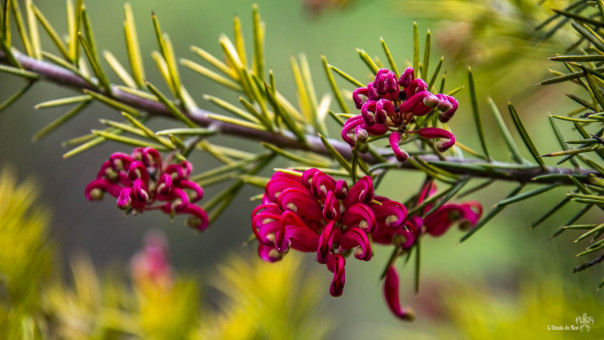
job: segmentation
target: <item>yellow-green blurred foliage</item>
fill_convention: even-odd
[[[543,39],[548,32],[558,24],[559,20],[548,25],[541,30],[535,32],[535,27],[553,14],[552,8],[563,9],[572,1],[564,0],[407,0],[396,3],[402,13],[411,13],[415,16],[437,19],[440,23],[435,35],[435,42],[449,64],[449,70],[464,70],[467,65],[472,66],[485,93],[493,95],[500,93],[506,97],[533,93],[537,88],[533,85],[544,78],[545,72],[544,60],[558,52],[563,52],[565,48],[578,39],[569,24],[565,25],[552,36],[547,39]]]
[[[128,280],[117,269],[100,275],[85,255],[76,256],[72,264],[72,280],[64,280],[58,267],[54,249],[47,233],[48,214],[35,203],[37,192],[35,184],[28,180],[18,186],[14,173],[5,170],[0,175],[0,339],[158,339],[321,339],[327,335],[331,324],[318,308],[319,301],[324,297],[313,275],[304,275],[299,258],[292,256],[277,264],[266,263],[259,260],[250,263],[235,255],[221,267],[215,279],[216,287],[224,294],[217,311],[204,306],[200,296],[200,283],[197,279],[173,272],[167,259],[167,251],[158,255],[167,262],[161,262],[159,268],[152,258],[141,271],[136,270],[136,258],[146,254],[142,250],[133,261],[132,277]]]
[[[220,306],[220,313],[213,313],[202,318],[203,324],[198,338],[226,339],[321,339],[327,336],[333,325],[318,308],[318,304],[325,295],[319,284],[320,280],[311,273],[303,273],[300,255],[290,254],[283,260],[276,263],[266,263],[255,257],[251,263],[237,256],[232,256],[227,264],[219,267],[219,274],[214,281],[214,286],[230,300]]]
[[[602,303],[594,297],[594,291],[582,291],[568,282],[559,275],[542,273],[539,277],[526,277],[519,279],[517,289],[497,287],[478,282],[470,286],[469,283],[449,285],[440,296],[443,310],[441,318],[431,324],[435,327],[423,334],[410,334],[411,338],[418,339],[566,339],[574,338],[589,339],[604,339],[604,328],[600,325],[604,321],[601,317]],[[576,318],[584,313],[595,318],[595,322],[589,331],[547,329],[552,326],[577,326]],[[509,278],[503,278],[510,283]]]
[[[39,309],[39,296],[50,271],[53,259],[53,247],[47,240],[47,226],[49,219],[48,212],[33,204],[38,195],[36,184],[30,180],[18,185],[14,172],[4,169],[0,175],[0,339],[16,339],[21,338],[21,334],[32,336],[39,332],[36,316]]]

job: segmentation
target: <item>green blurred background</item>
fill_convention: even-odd
[[[412,292],[413,271],[411,264],[403,273],[404,304],[411,304],[417,312],[416,323],[402,323],[391,316],[384,302],[378,279],[391,249],[379,249],[371,263],[348,260],[345,294],[339,298],[326,297],[322,306],[336,325],[332,339],[409,337],[414,338],[482,338],[471,331],[495,331],[503,338],[531,335],[543,338],[568,337],[574,334],[547,331],[547,324],[575,324],[575,317],[586,313],[595,317],[594,329],[604,329],[601,293],[597,292],[598,270],[572,274],[572,267],[581,263],[573,258],[579,248],[570,245],[575,236],[568,232],[549,242],[549,237],[572,215],[577,206],[570,205],[535,231],[527,228],[570,189],[559,188],[542,197],[511,206],[465,243],[459,244],[460,233],[453,230],[439,239],[427,238],[422,247],[422,283],[418,296]],[[30,176],[37,178],[43,193],[41,201],[53,211],[52,234],[59,243],[66,262],[78,251],[87,252],[98,267],[114,261],[125,262],[138,249],[144,232],[154,227],[165,231],[171,245],[171,257],[177,270],[197,274],[201,282],[214,272],[216,265],[232,252],[255,257],[255,246],[241,246],[251,233],[249,217],[254,205],[248,198],[258,193],[258,189],[248,187],[209,229],[198,235],[183,227],[180,219],[171,225],[166,216],[150,213],[124,218],[110,199],[90,204],[85,198],[82,190],[93,177],[103,160],[121,147],[109,143],[65,161],[61,141],[100,127],[99,117],[117,117],[118,113],[97,104],[40,142],[31,143],[31,135],[62,113],[61,109],[34,110],[33,105],[42,101],[73,95],[72,91],[50,84],[40,84],[0,116],[0,165],[17,168],[20,179]],[[412,55],[412,22],[417,17],[421,37],[429,27],[434,35],[432,66],[444,53],[448,90],[466,83],[464,59],[446,60],[447,41],[458,34],[451,25],[464,18],[422,19],[425,13],[407,5],[405,1],[357,1],[340,10],[314,15],[304,9],[299,1],[258,1],[262,17],[266,24],[266,67],[274,70],[278,85],[288,98],[294,98],[293,80],[289,67],[289,58],[304,52],[309,59],[317,92],[321,95],[329,92],[320,61],[321,54],[326,55],[330,63],[363,80],[369,80],[369,72],[354,50],[362,47],[371,55],[382,55],[379,37],[385,38],[400,68]],[[249,48],[251,44],[251,0],[134,1],[133,8],[145,64],[151,71],[153,63],[149,51],[156,49],[150,15],[153,10],[172,40],[177,56],[198,61],[188,47],[196,45],[216,55],[221,55],[218,38],[223,32],[232,37],[232,18],[235,13],[241,17]],[[558,147],[546,123],[547,112],[560,113],[573,108],[562,94],[572,89],[561,87],[539,89],[532,85],[547,77],[545,54],[536,46],[531,54],[520,48],[509,52],[519,58],[510,77],[500,77],[507,71],[474,60],[480,98],[491,95],[503,113],[507,97],[516,104],[541,153],[556,151]],[[122,26],[124,0],[86,1],[99,49],[109,49],[125,64],[126,57]],[[403,201],[419,188],[423,176],[408,172],[392,172],[382,184],[379,193]],[[202,94],[210,94],[236,102],[236,96],[181,67],[183,81],[202,108],[219,110],[202,99]],[[479,148],[468,103],[468,94],[466,88],[459,93],[460,109],[451,125],[458,139],[467,146]],[[38,5],[58,31],[66,33],[64,1],[38,1]],[[508,183],[498,183],[470,198],[480,200],[488,210],[513,188]],[[484,119],[495,158],[505,158],[501,139],[495,130],[494,123],[489,116]],[[311,269],[317,271],[326,293],[332,275],[320,266],[313,265],[314,256],[308,255],[305,260]],[[243,139],[213,138],[216,143],[253,150],[259,150]],[[197,155],[192,159],[196,170],[205,170],[219,164],[206,156]],[[16,90],[11,77],[2,75],[0,97],[6,97]],[[149,73],[150,82],[160,83],[159,74]],[[41,31],[45,48],[51,49],[45,33]],[[594,213],[585,220],[594,220],[602,215]],[[339,133],[333,124],[331,131],[335,137]],[[220,188],[211,188],[207,197]],[[563,307],[559,314],[551,311]]]

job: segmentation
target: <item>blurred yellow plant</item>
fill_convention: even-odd
[[[602,304],[601,297],[595,296],[597,292],[579,289],[560,275],[542,273],[537,276],[528,275],[519,279],[517,288],[510,287],[511,280],[504,288],[478,282],[472,286],[456,284],[448,286],[440,296],[443,311],[438,320],[433,320],[431,330],[427,332],[408,334],[415,339],[467,339],[471,340],[494,339],[567,339],[571,338],[604,339],[604,322],[601,318]],[[595,322],[589,331],[578,329],[579,323],[576,319],[584,314],[595,317]]]
[[[46,228],[49,220],[49,215],[45,210],[34,204],[39,194],[36,184],[32,180],[27,180],[18,185],[14,171],[5,169],[0,174],[0,339],[34,338],[39,336],[40,329],[39,320],[37,316],[39,295],[44,283],[48,278],[54,258],[54,247],[48,240]]]
[[[333,325],[319,308],[319,302],[325,297],[314,273],[303,274],[301,256],[290,254],[286,260],[275,263],[267,263],[255,257],[251,262],[234,255],[223,265],[219,267],[219,274],[212,284],[227,297],[228,302],[221,304],[219,313],[207,313],[202,320],[202,326],[197,338],[224,339],[321,339],[328,335]]]

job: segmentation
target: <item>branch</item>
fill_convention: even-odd
[[[542,169],[537,165],[530,166],[513,163],[491,162],[487,163],[478,159],[466,159],[447,157],[444,160],[435,155],[422,155],[417,157],[427,162],[454,174],[519,182],[556,183],[570,185],[574,184],[567,176],[572,176],[582,182],[587,182],[590,175],[598,175],[594,170],[549,167]],[[212,119],[206,115],[213,112],[201,109],[196,109],[191,111],[184,110],[186,115],[199,126],[206,127],[211,127],[220,133],[267,142],[283,148],[297,149],[324,155],[331,155],[319,137],[307,134],[305,143],[300,142],[292,132],[282,131],[278,133],[255,129]],[[13,54],[24,69],[36,73],[42,78],[59,85],[80,90],[100,91],[78,75],[67,69],[45,61],[35,59],[14,51]],[[123,103],[147,112],[152,115],[172,116],[167,108],[161,103],[125,92],[115,85],[111,85],[112,91],[111,97]],[[329,143],[346,159],[352,159],[352,150],[348,144],[334,139],[329,139]],[[399,163],[394,158],[390,158],[389,168],[416,169],[410,162]],[[380,163],[373,155],[366,153],[361,156],[368,163],[373,164]],[[0,52],[0,62],[8,64],[8,60],[4,53]],[[387,150],[378,150],[386,154]]]

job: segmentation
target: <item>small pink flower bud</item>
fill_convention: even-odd
[[[403,74],[401,76],[398,82],[400,86],[405,87],[409,87],[409,86],[414,79],[415,79],[414,70],[412,67],[407,67]]]

